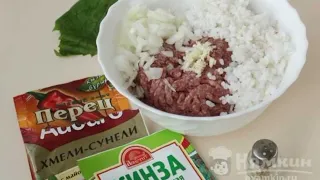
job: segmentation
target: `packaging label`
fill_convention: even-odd
[[[74,170],[77,166],[77,160],[130,142],[137,139],[148,135],[144,122],[138,110],[132,110],[129,101],[114,88],[104,76],[96,76],[54,86],[28,92],[14,97],[14,101],[21,133],[24,141],[33,180],[70,180],[82,178],[80,170]]]
[[[76,166],[76,167],[70,169],[62,173],[58,174],[54,177],[56,177],[56,179],[61,180],[84,180],[84,179],[81,174],[81,172],[79,168],[79,167]]]
[[[132,146],[128,147],[129,151],[127,154],[123,153],[122,156],[123,159],[121,164],[118,166],[110,168],[96,174],[96,178],[100,180],[107,180],[114,179],[119,180],[142,179],[150,178],[157,179],[175,179],[177,180],[189,178],[195,180],[201,180],[205,178],[201,175],[198,171],[190,158],[184,152],[180,146],[175,141],[156,150],[151,153],[146,147]],[[124,176],[123,172],[128,172]]]
[[[164,130],[133,142],[101,153],[84,158],[78,161],[79,166],[85,178],[85,179],[106,180],[177,180],[213,180],[214,178],[206,167],[202,160],[190,143],[181,135],[168,130]]]

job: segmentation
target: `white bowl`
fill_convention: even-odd
[[[279,21],[281,28],[291,36],[297,52],[292,55],[289,63],[282,83],[273,97],[262,103],[241,112],[234,113],[226,116],[214,117],[191,117],[172,114],[161,111],[145,104],[136,98],[122,86],[120,73],[113,62],[117,46],[117,39],[119,30],[122,20],[131,6],[135,4],[142,3],[153,9],[158,8],[171,9],[178,13],[183,13],[186,7],[184,6],[187,1],[191,1],[196,2],[197,0],[120,0],[110,8],[108,13],[101,23],[99,35],[97,39],[98,53],[98,59],[106,76],[120,93],[127,97],[134,105],[137,105],[143,114],[145,116],[166,128],[184,134],[194,136],[205,136],[218,135],[238,129],[246,125],[258,117],[271,103],[282,95],[297,79],[306,61],[306,55],[308,47],[308,43],[306,35],[306,29],[295,9],[285,0],[251,0],[250,6],[257,12],[267,12],[275,19]]]

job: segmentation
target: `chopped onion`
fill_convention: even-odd
[[[211,68],[216,64],[216,60],[214,58],[210,57],[209,62],[209,67]]]
[[[226,112],[222,112],[221,111],[220,116],[225,116],[229,114]]]
[[[221,68],[218,68],[217,71],[221,76],[224,72],[225,71]]]
[[[119,55],[115,57],[115,63],[118,69],[119,70],[125,72],[131,72],[133,68],[133,67],[129,60],[128,60],[129,58],[127,56],[123,55]]]
[[[174,67],[171,63],[167,65],[167,70],[169,70],[169,71],[175,68]]]
[[[145,73],[149,80],[160,79],[162,75],[163,71],[163,69],[161,68],[149,68],[149,69],[145,71]]]
[[[144,96],[144,89],[140,86],[136,85],[138,86],[135,87],[136,93],[137,98],[143,98]]]
[[[198,40],[200,38],[197,38],[194,34],[186,25],[181,25],[183,26],[180,26],[181,31],[185,32],[184,33],[188,38],[189,39],[193,40],[194,41]]]
[[[139,36],[137,38],[136,53],[140,53],[147,44],[148,44],[146,40]]]
[[[209,72],[208,71],[207,76],[210,80],[216,80],[216,76],[212,75],[213,74]]]
[[[128,87],[132,84],[137,75],[139,68],[143,68],[149,80],[156,79],[160,79],[163,73],[163,68],[153,68],[150,66],[154,63],[156,54],[161,53],[167,57],[174,57],[174,53],[171,51],[165,51],[162,47],[165,39],[170,44],[174,44],[176,50],[184,52],[190,48],[183,47],[183,42],[187,42],[191,39],[195,39],[195,35],[193,34],[191,29],[183,20],[178,18],[170,12],[162,9],[150,10],[145,6],[141,6],[137,6],[129,11],[127,19],[124,21],[123,30],[124,31],[122,36],[124,40],[120,44],[123,48],[117,52],[122,56],[116,57],[116,63],[120,72],[121,72]],[[168,81],[165,81],[168,86],[171,90],[175,91],[175,89],[170,85]],[[169,71],[175,67],[171,64],[166,67]],[[183,61],[178,60],[182,65]]]
[[[138,5],[139,6],[135,6],[130,9],[128,13],[128,19],[132,21],[134,21],[140,19],[144,17],[146,17],[148,10],[146,6],[142,6]]]
[[[148,41],[149,45],[153,47],[160,48],[163,44],[163,39],[161,37],[151,34],[149,34]]]
[[[148,58],[148,59],[143,67],[144,71],[145,70],[149,69],[151,65],[152,65],[155,60],[155,58],[153,57],[152,57]]]
[[[154,11],[148,11],[147,16],[150,19],[161,22],[168,23],[174,23],[175,19],[176,18],[172,15],[168,13],[163,10],[159,9],[158,9]]]
[[[134,54],[130,51],[124,48],[120,47],[117,52],[118,54],[122,54],[127,56],[128,58],[129,56],[129,61],[133,63],[137,62],[138,60],[139,62],[139,57],[138,59],[137,55]]]
[[[160,27],[160,25],[155,23],[150,23],[148,24],[149,30],[149,32],[152,34],[156,34],[158,31]]]
[[[178,32],[173,35],[168,39],[166,41],[167,44],[171,44],[171,45],[177,42],[178,41],[183,40],[185,35],[183,31],[181,30],[178,31]],[[181,47],[183,43],[182,41],[181,45]]]
[[[150,56],[151,55],[155,55],[159,53],[160,52],[160,48],[154,47],[156,48],[150,48],[149,51]]]
[[[174,55],[172,51],[163,51],[161,52],[164,56],[169,57],[173,57],[173,55]]]
[[[169,83],[167,79],[165,79],[163,80],[166,85],[174,92],[176,92],[175,88]]]
[[[222,59],[220,59],[219,62],[221,65],[224,65],[224,60]]]
[[[183,46],[183,40],[180,40],[176,42],[175,45],[176,50],[181,51],[185,50],[185,48],[184,50],[182,44]]]
[[[135,79],[138,73],[137,71],[132,71],[132,73],[129,77],[129,78],[126,82],[124,86],[126,89],[130,87]]]
[[[160,23],[159,25],[160,25],[159,29],[157,31],[157,35],[161,37],[162,38],[166,39],[170,37],[174,34],[176,33],[176,31],[177,27],[175,25],[171,24]]]
[[[143,22],[140,20],[132,24],[132,27],[135,31],[136,29],[136,31],[140,36],[147,37],[148,32],[147,31],[146,27],[144,27]]]
[[[136,47],[137,45],[137,36],[134,34],[128,33],[128,37],[130,41],[130,43]]]
[[[140,59],[139,64],[140,67],[143,67],[145,63],[148,59],[149,58],[150,58],[148,53],[144,52],[143,52],[139,54]]]
[[[212,108],[213,107],[215,107],[215,104],[212,102],[208,100],[206,101],[206,105]]]

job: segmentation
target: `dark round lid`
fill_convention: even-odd
[[[260,166],[269,167],[277,160],[278,152],[278,148],[276,144],[272,141],[267,139],[263,139],[258,141],[253,145],[252,150],[252,156],[251,158],[255,160],[254,162],[258,165]]]

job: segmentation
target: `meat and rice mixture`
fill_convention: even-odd
[[[129,90],[145,103],[158,109],[171,113],[190,116],[217,116],[243,110],[258,104],[273,94],[281,82],[292,49],[289,37],[278,29],[277,24],[272,21],[265,14],[256,14],[248,8],[249,0],[199,0],[199,6],[194,6],[187,11],[185,17],[178,17],[168,11],[161,9],[151,10],[143,6],[133,6],[123,24],[119,50],[115,60]]]
[[[162,73],[161,78],[157,79],[149,80],[143,68],[140,68],[136,80],[134,81],[137,85],[141,86],[144,92],[142,99],[144,102],[161,110],[176,114],[192,116],[216,116],[222,113],[230,112],[232,110],[230,104],[226,103],[222,104],[220,98],[230,93],[230,91],[222,86],[222,82],[227,83],[224,78],[225,74],[224,72],[218,71],[230,65],[232,52],[227,50],[229,46],[226,41],[219,39],[216,40],[212,38],[203,38],[198,42],[203,43],[209,42],[212,47],[212,49],[205,59],[207,64],[199,77],[194,71],[184,71],[181,64],[178,62],[185,56],[185,52],[177,51],[174,46],[164,43],[163,48],[163,52],[173,52],[173,56],[168,56],[162,53],[161,52],[155,55],[155,60],[151,66],[153,68],[162,68]],[[220,60],[209,65],[210,57]],[[192,46],[196,43],[191,41],[185,47]]]

